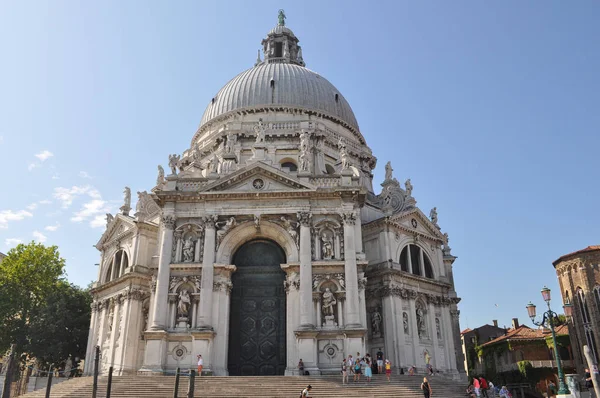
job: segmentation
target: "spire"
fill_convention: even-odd
[[[257,50],[257,59],[254,66],[256,66],[260,64],[262,62],[260,54],[260,50],[261,49]]]

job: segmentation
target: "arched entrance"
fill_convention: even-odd
[[[238,268],[232,277],[233,288],[231,296],[230,325],[228,357],[228,371],[231,376],[268,375],[284,375],[286,363],[286,298],[283,282],[286,274],[280,269],[280,264],[286,263],[286,256],[282,248],[273,241],[262,239],[247,242],[238,249],[233,258],[233,263]]]

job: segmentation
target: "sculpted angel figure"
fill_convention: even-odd
[[[392,180],[393,176],[392,175],[393,170],[391,165],[391,161],[388,161],[386,165],[385,166],[385,181]]]
[[[156,182],[156,185],[159,186],[163,184],[165,180],[165,176],[163,167],[160,165],[158,165],[158,174]]]
[[[411,196],[412,194],[413,187],[411,183],[411,179],[410,178],[405,181],[405,189],[408,196]]]
[[[180,292],[179,297],[177,309],[178,309],[178,316],[181,317],[187,317],[189,312],[189,308],[191,305],[191,300],[188,291],[184,289]]]
[[[333,316],[335,312],[334,310],[334,306],[335,306],[337,302],[334,295],[330,290],[331,289],[327,288],[326,289],[322,296],[322,311],[324,316]]]
[[[184,262],[192,262],[194,259],[194,243],[191,238],[192,237],[188,237],[185,241],[184,243],[183,250],[183,257]]]
[[[256,134],[256,144],[263,143],[265,142],[266,129],[265,126],[262,121],[261,117],[258,122],[254,127],[254,130]]]
[[[433,223],[437,225],[438,223],[438,218],[437,209],[435,206],[430,212],[430,217]]]
[[[177,167],[179,163],[180,159],[180,155],[172,154],[170,155],[169,156],[169,166],[171,169],[171,174],[173,175],[177,175]]]
[[[290,235],[295,242],[298,243],[297,238],[298,240],[298,235],[296,230],[298,226],[298,223],[289,219],[288,217],[282,216],[281,219],[282,222],[284,227]]]
[[[232,228],[237,224],[235,217],[231,217],[226,221],[216,222],[215,225],[218,229],[217,234],[218,241],[220,242],[223,238],[229,231]]]

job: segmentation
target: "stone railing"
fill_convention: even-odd
[[[316,178],[311,178],[310,177],[309,182],[313,185],[320,188],[329,188],[336,187],[340,185],[340,178],[338,177],[318,177]]]
[[[332,138],[331,141],[337,146],[338,143],[340,138],[340,134],[336,132],[325,126],[322,126],[322,127],[328,135]],[[354,152],[358,153],[362,152],[360,146],[357,144],[344,138],[343,137],[343,142],[345,143],[347,147],[351,148]]]

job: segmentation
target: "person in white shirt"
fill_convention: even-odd
[[[201,355],[198,355],[197,358],[198,358],[197,367],[198,372],[198,376],[202,376],[203,360]]]
[[[351,354],[350,356],[349,354],[347,361],[347,365],[350,370],[351,373],[354,374],[354,361]]]

